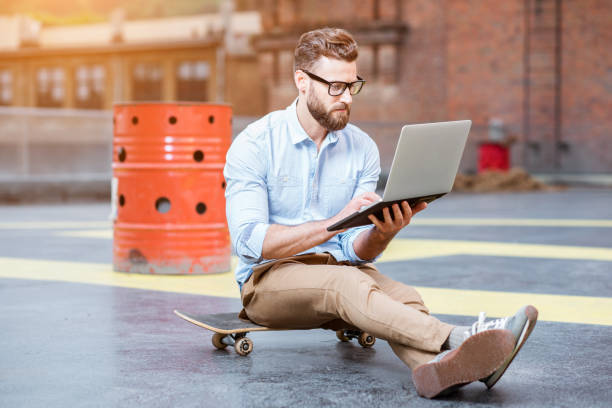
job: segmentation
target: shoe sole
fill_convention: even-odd
[[[461,346],[446,356],[440,361],[419,366],[411,373],[418,395],[428,398],[432,398],[454,390],[466,384],[486,377],[497,370],[508,359],[515,347],[515,336],[508,330],[490,330],[473,335],[465,340]]]
[[[536,324],[538,316],[538,312],[536,308],[530,305],[525,308],[525,313],[527,317],[527,321],[512,353],[508,359],[494,374],[484,382],[488,389],[492,388],[499,380],[505,372],[533,330]]]

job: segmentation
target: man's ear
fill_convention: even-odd
[[[301,95],[305,94],[308,83],[308,78],[306,74],[302,71],[297,69],[294,73],[294,81],[299,93]]]

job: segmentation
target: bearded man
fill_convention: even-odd
[[[378,147],[367,134],[349,123],[352,98],[360,92],[365,82],[357,73],[358,46],[352,36],[343,29],[325,28],[302,34],[295,50],[294,79],[299,95],[285,110],[273,112],[248,126],[234,141],[228,153],[224,173],[226,181],[226,211],[232,243],[239,260],[236,275],[243,305],[241,316],[261,325],[276,328],[358,328],[388,342],[397,356],[413,370],[412,377],[419,395],[430,398],[446,393],[472,381],[483,380],[489,388],[497,382],[533,328],[538,312],[531,306],[522,307],[514,316],[485,323],[482,319],[471,327],[456,327],[432,317],[415,289],[382,275],[373,264],[396,234],[410,223],[411,217],[427,207],[424,202],[411,209],[407,202],[384,209],[382,220],[370,215],[372,225],[330,232],[326,228],[365,206],[381,199],[374,192],[380,172]]]

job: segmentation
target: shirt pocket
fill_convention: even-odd
[[[322,202],[323,202],[327,217],[332,217],[341,211],[348,203],[352,198],[355,190],[357,179],[355,178],[346,178],[342,179],[332,179],[321,186],[322,190]]]
[[[302,209],[303,199],[302,183],[300,179],[294,176],[286,175],[279,175],[277,176],[272,176],[268,178],[268,194],[269,210],[270,216],[279,216],[285,218],[298,218]]]

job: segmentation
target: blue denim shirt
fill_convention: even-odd
[[[341,130],[328,133],[318,153],[316,145],[304,130],[298,120],[296,110],[296,100],[284,110],[272,112],[250,125],[236,137],[227,154],[224,176],[226,181],[226,212],[232,244],[239,260],[235,273],[237,281],[241,288],[251,274],[253,266],[270,260],[262,258],[262,245],[270,224],[296,225],[312,221],[327,219],[339,213],[352,198],[365,192],[375,190],[380,171],[379,153],[375,142],[364,132],[350,124]],[[355,254],[353,243],[359,233],[373,226],[352,228],[336,235],[328,241],[302,253],[328,252],[340,261],[346,260],[356,263],[365,262]]]

